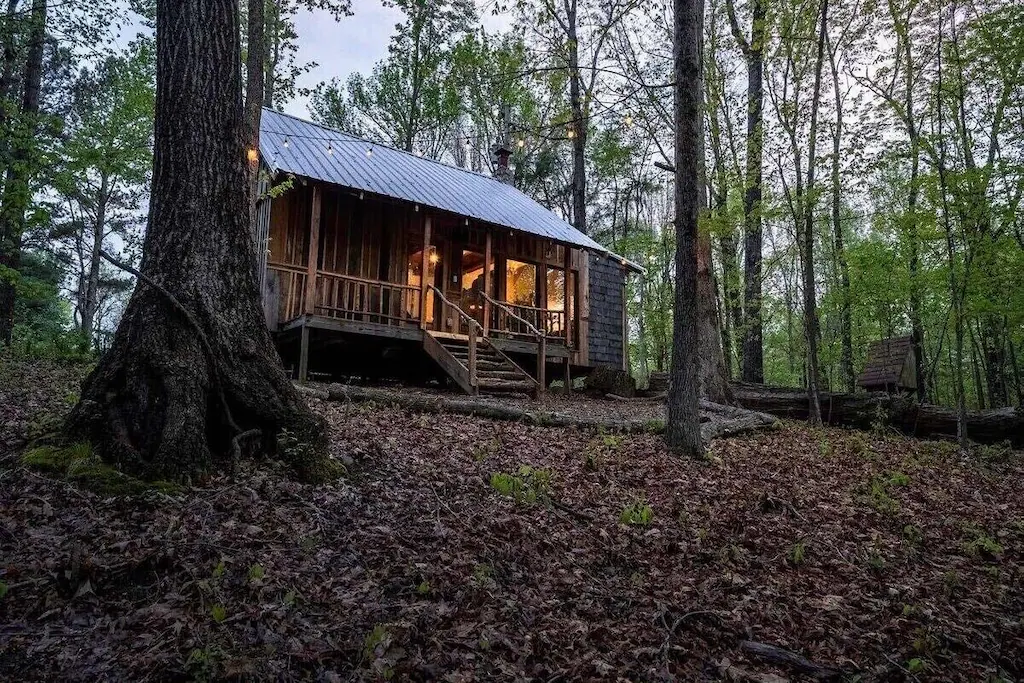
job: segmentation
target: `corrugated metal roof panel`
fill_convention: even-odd
[[[608,253],[605,248],[514,187],[492,178],[367,141],[329,128],[264,108],[261,123],[260,151],[265,163],[274,170],[416,203],[601,253]]]

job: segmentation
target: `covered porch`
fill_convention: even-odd
[[[519,359],[537,357],[531,373],[538,384],[545,385],[549,365],[568,373],[570,365],[586,365],[585,300],[587,264],[586,253],[555,241],[403,201],[309,181],[274,199],[270,210],[264,279],[264,306],[269,327],[299,344],[298,377],[304,380],[308,372],[310,331],[321,337],[332,332],[405,342],[421,342],[430,355],[431,343],[426,340],[459,340],[468,347],[482,342],[513,364]]]

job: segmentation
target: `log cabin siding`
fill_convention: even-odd
[[[588,361],[590,365],[611,365],[618,368],[625,368],[625,332],[623,323],[625,300],[625,271],[622,265],[613,258],[601,257],[591,254],[589,258],[589,272],[588,297],[589,308],[588,335]]]

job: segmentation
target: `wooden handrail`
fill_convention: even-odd
[[[524,318],[520,316],[507,304],[496,300],[492,298],[483,291],[477,292],[490,303],[505,311],[509,315],[524,324],[533,335],[539,338],[545,337],[537,327]],[[544,309],[536,309],[539,310],[546,310]]]
[[[492,298],[483,291],[477,291],[485,300],[494,305],[522,323],[536,336],[538,345],[537,364],[537,386],[536,390],[538,400],[543,394],[546,387],[546,334],[541,332],[539,329],[527,320],[516,314],[514,310],[504,302],[497,301]]]
[[[429,285],[429,289],[433,290],[443,303],[454,309],[457,313],[471,324],[476,329],[483,330],[482,326],[477,320],[447,298],[439,288],[434,285]]]
[[[419,287],[411,285],[386,281],[368,279],[336,272],[318,269],[316,275],[332,278],[342,279],[365,284],[386,286],[390,288],[403,289],[414,291],[418,291]]]

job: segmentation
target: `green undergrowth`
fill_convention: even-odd
[[[137,495],[152,491],[171,493],[181,491],[178,485],[164,481],[156,481],[148,482],[132,477],[101,461],[88,443],[81,442],[63,446],[45,445],[30,449],[21,458],[22,464],[32,469],[66,480],[74,485],[102,496]]]

